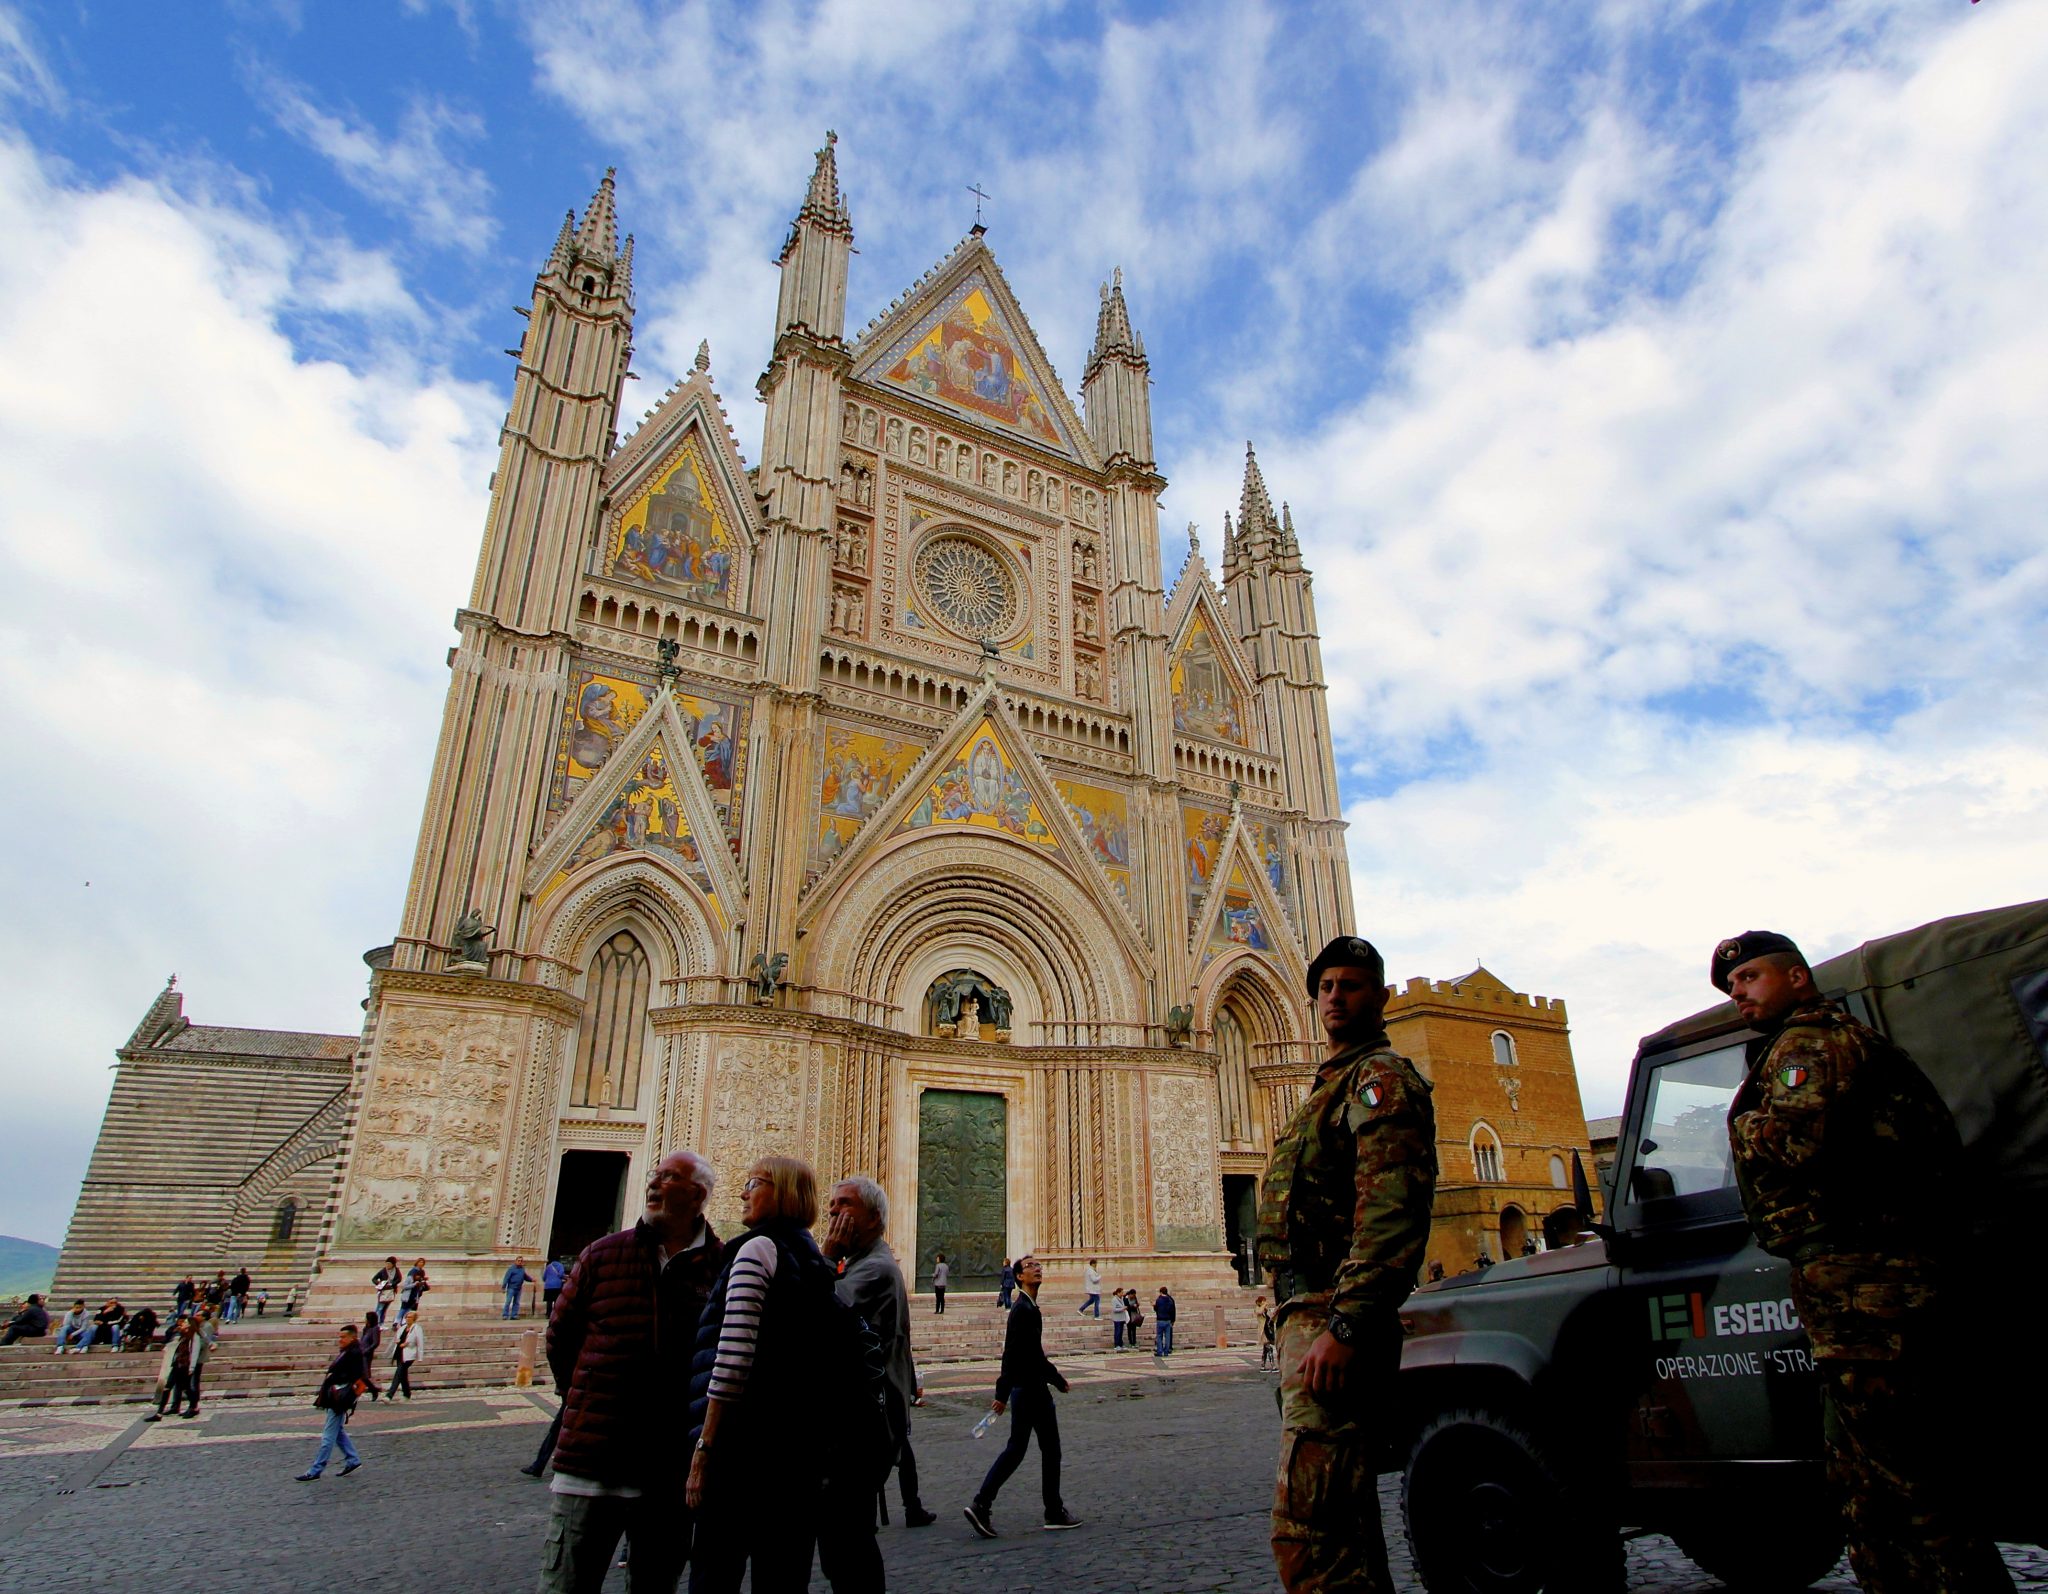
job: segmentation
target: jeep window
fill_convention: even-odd
[[[1638,1202],[1729,1189],[1734,1183],[1726,1124],[1727,1110],[1745,1074],[1744,1047],[1736,1043],[1671,1061],[1654,1069],[1648,1081],[1649,1095],[1631,1177],[1631,1198]]]

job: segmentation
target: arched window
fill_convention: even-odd
[[[293,1238],[298,1212],[298,1201],[288,1196],[275,1210],[271,1238],[273,1244],[287,1243]]]
[[[1497,1136],[1490,1126],[1481,1123],[1474,1126],[1469,1142],[1472,1156],[1475,1179],[1481,1182],[1503,1182],[1505,1177],[1501,1146]]]
[[[1504,1069],[1512,1068],[1518,1065],[1518,1055],[1515,1040],[1508,1032],[1497,1030],[1492,1033],[1491,1040],[1495,1064]]]
[[[652,970],[645,950],[630,931],[621,930],[606,939],[593,959],[585,984],[585,1012],[571,1089],[571,1106],[637,1107],[647,1026]]]
[[[1233,1008],[1225,1007],[1217,1014],[1215,1036],[1221,1139],[1227,1143],[1252,1145],[1257,1138],[1252,1109],[1252,1093],[1249,1069],[1251,1047],[1246,1028]]]
[[[1550,1182],[1553,1188],[1562,1189],[1567,1188],[1568,1178],[1566,1163],[1562,1155],[1552,1154],[1549,1159]]]
[[[1528,1233],[1526,1215],[1518,1206],[1510,1205],[1502,1208],[1499,1224],[1500,1247],[1503,1259],[1511,1259],[1532,1253],[1537,1249]]]

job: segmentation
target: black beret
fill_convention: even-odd
[[[1355,966],[1367,970],[1372,984],[1383,987],[1385,983],[1384,963],[1380,954],[1370,942],[1356,936],[1341,936],[1330,941],[1309,965],[1306,984],[1309,998],[1315,998],[1322,973],[1332,966]]]
[[[1789,954],[1803,964],[1806,960],[1797,945],[1789,938],[1776,932],[1752,930],[1722,941],[1715,949],[1710,966],[1710,978],[1713,984],[1725,994],[1730,992],[1730,976],[1735,969],[1755,958],[1774,953]]]

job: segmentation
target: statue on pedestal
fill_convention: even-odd
[[[465,910],[457,919],[453,932],[457,944],[450,955],[450,970],[466,972],[488,972],[491,948],[488,940],[496,928],[486,923],[481,912],[473,907]]]
[[[1190,1005],[1177,1005],[1169,1009],[1166,1021],[1166,1031],[1169,1044],[1175,1047],[1186,1047],[1191,1041],[1194,1016],[1194,1008]]]
[[[960,1014],[956,1029],[956,1037],[961,1040],[980,1041],[979,999],[971,995],[961,1003]]]
[[[783,982],[782,976],[789,962],[789,953],[780,951],[771,958],[761,952],[756,952],[752,961],[750,978],[755,990],[755,1001],[758,1006],[772,1004],[776,992]]]

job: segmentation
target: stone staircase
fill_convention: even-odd
[[[295,1322],[226,1325],[204,1369],[202,1399],[242,1395],[303,1394],[309,1403],[323,1370],[336,1352],[336,1325]],[[161,1353],[160,1343],[145,1352],[112,1352],[103,1346],[85,1354],[55,1355],[51,1339],[0,1347],[0,1402],[95,1401],[108,1404],[152,1399]],[[510,1323],[481,1316],[427,1322],[427,1354],[412,1378],[419,1390],[513,1384],[525,1330],[543,1326],[537,1317]],[[379,1355],[375,1378],[380,1386],[389,1381],[389,1353]],[[544,1390],[549,1383],[543,1366],[536,1380]]]
[[[335,1349],[335,1324],[270,1318],[225,1326],[206,1366],[202,1397],[304,1394],[308,1401]],[[52,1339],[0,1347],[0,1402],[140,1401],[152,1398],[161,1350],[54,1355]],[[492,1311],[438,1316],[427,1321],[427,1356],[413,1380],[420,1390],[510,1385],[515,1382],[524,1332],[536,1330],[537,1388],[550,1388],[540,1341],[545,1322],[536,1315],[505,1323]],[[936,1315],[929,1293],[910,1297],[913,1354],[920,1365],[999,1360],[1007,1321],[993,1293],[948,1292],[946,1315]],[[1220,1309],[1228,1344],[1256,1345],[1258,1333],[1252,1290],[1198,1288],[1178,1293],[1177,1348],[1214,1347]],[[1053,1358],[1111,1348],[1111,1319],[1078,1315],[1075,1290],[1046,1295],[1044,1346]],[[1152,1316],[1147,1299],[1142,1350],[1152,1345]],[[377,1383],[389,1381],[388,1353],[379,1356]]]
[[[912,1353],[920,1365],[966,1360],[990,1360],[1000,1358],[1006,1321],[993,1292],[971,1294],[949,1289],[944,1316],[933,1313],[934,1298],[929,1293],[911,1296]],[[1230,1288],[1198,1288],[1177,1292],[1176,1347],[1213,1347],[1217,1341],[1217,1314],[1220,1308],[1227,1342],[1234,1345],[1256,1345],[1259,1331],[1253,1304],[1257,1292]],[[1041,1294],[1045,1309],[1044,1344],[1049,1356],[1111,1349],[1112,1327],[1106,1300],[1102,1319],[1078,1314],[1079,1290],[1071,1288]],[[1143,1302],[1146,1318],[1140,1330],[1144,1349],[1153,1343],[1153,1319],[1149,1296]]]

